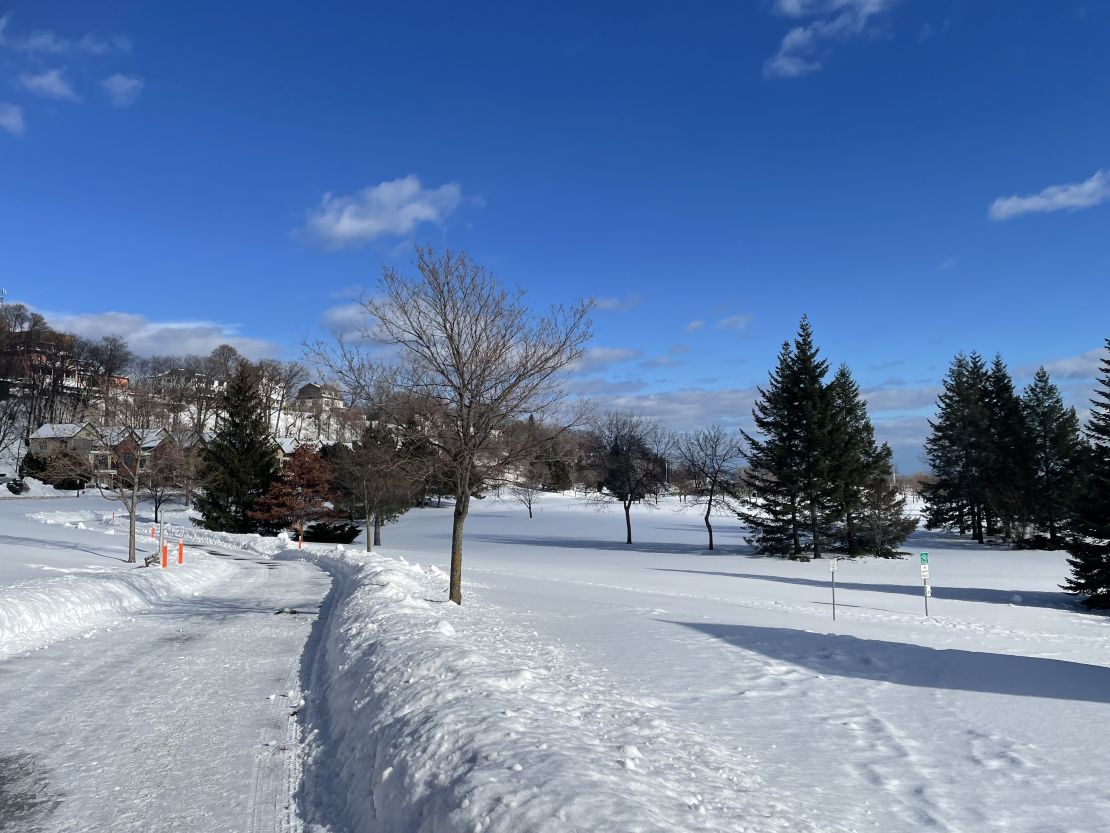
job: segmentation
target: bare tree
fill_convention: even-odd
[[[688,492],[691,507],[704,507],[704,521],[708,535],[708,549],[714,550],[713,529],[711,519],[714,513],[731,510],[731,500],[735,487],[735,472],[742,458],[740,442],[736,437],[730,435],[719,425],[686,436],[678,444],[678,456],[689,478]]]
[[[125,339],[115,335],[109,335],[88,344],[86,354],[94,372],[99,394],[102,400],[103,418],[106,424],[113,422],[115,417],[115,408],[114,401],[116,393],[120,386],[119,381],[134,359]]]
[[[523,436],[507,430],[513,422],[531,415],[554,418],[566,398],[559,374],[580,357],[591,334],[591,300],[554,308],[539,316],[524,304],[523,291],[507,292],[486,269],[464,254],[418,247],[416,253],[417,276],[407,277],[387,266],[381,279],[379,298],[362,302],[368,320],[362,336],[399,349],[396,379],[418,408],[423,435],[450,463],[455,495],[451,549],[450,600],[461,605],[463,533],[472,494],[483,484],[497,481],[506,470],[531,457],[536,444],[551,439],[547,435]],[[341,342],[329,365],[351,384],[366,386],[368,364],[357,350]],[[547,423],[549,431],[562,432],[573,419]]]
[[[546,469],[543,463],[539,461],[535,461],[524,466],[511,483],[509,489],[513,499],[520,503],[527,509],[529,518],[533,518],[533,506],[537,495],[543,491],[543,479]]]
[[[598,491],[587,498],[600,506],[611,502],[620,503],[624,511],[626,526],[626,544],[632,544],[631,508],[634,503],[643,502],[656,503],[666,486],[667,458],[673,447],[674,440],[658,423],[630,413],[610,412],[598,419],[592,427],[593,434],[592,463],[598,474]]]

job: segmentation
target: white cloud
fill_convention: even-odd
[[[599,347],[592,347],[587,349],[585,353],[569,370],[573,373],[597,373],[614,364],[631,360],[637,358],[641,355],[641,351],[632,349]]]
[[[104,36],[93,33],[89,33],[76,40],[64,38],[48,30],[38,30],[24,36],[7,36],[7,30],[11,17],[10,13],[0,17],[0,47],[6,47],[29,54],[41,54],[62,55],[76,53],[83,53],[96,56],[102,56],[117,52],[122,53],[131,51],[131,40],[124,35],[119,34]]]
[[[992,220],[999,221],[1031,213],[1048,213],[1065,210],[1075,211],[1096,206],[1110,199],[1110,169],[1104,169],[1095,172],[1091,177],[1082,182],[1051,186],[1034,195],[1001,197],[994,200],[989,209],[989,215]]]
[[[684,332],[691,333],[696,332],[704,327],[705,322],[701,320],[693,320],[684,326]]]
[[[119,107],[126,107],[133,103],[138,97],[144,85],[143,81],[139,78],[118,73],[104,79],[99,83],[109,96],[113,105]]]
[[[461,187],[456,183],[449,183],[433,189],[424,189],[418,177],[411,175],[366,188],[351,196],[337,196],[329,193],[324,196],[319,207],[308,212],[306,223],[301,232],[325,247],[333,249],[361,245],[384,236],[401,236],[410,234],[421,223],[442,223],[458,206],[461,200]]]
[[[368,318],[362,303],[352,302],[333,306],[326,310],[322,316],[321,321],[327,329],[337,335],[347,338],[361,337],[362,333],[368,328]]]
[[[25,125],[22,108],[17,105],[9,103],[0,103],[0,128],[15,136],[21,136],[25,131]],[[0,33],[2,33],[2,28],[0,28]]]
[[[717,322],[714,329],[719,330],[728,330],[737,333],[743,332],[754,316],[750,314],[737,314],[725,318]]]
[[[776,55],[766,61],[763,75],[768,78],[792,78],[820,70],[823,46],[831,42],[844,41],[870,34],[873,30],[872,24],[875,17],[889,10],[898,0],[776,0],[773,8],[776,13],[792,19],[818,18],[806,24],[795,26],[784,36]]]
[[[1040,366],[1044,367],[1051,377],[1087,381],[1093,382],[1099,374],[1101,360],[1106,357],[1106,349],[1098,348],[1076,356],[1071,356],[1045,362],[1041,365],[1029,365],[1019,368],[1017,372],[1019,376],[1031,377]]]
[[[65,77],[64,70],[56,68],[36,74],[24,73],[19,76],[19,83],[26,90],[40,96],[59,100],[80,101],[80,97]]]
[[[153,321],[141,315],[112,311],[101,313],[77,314],[52,312],[38,310],[52,327],[87,338],[95,339],[107,335],[118,335],[126,339],[131,350],[139,356],[166,354],[206,354],[221,344],[230,344],[246,356],[253,359],[281,354],[281,348],[272,342],[240,335],[238,326],[208,321]]]
[[[601,310],[622,312],[630,310],[638,306],[642,303],[642,297],[637,292],[623,297],[600,297],[595,299],[597,309]]]

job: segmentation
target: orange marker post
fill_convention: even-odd
[[[183,564],[183,539],[179,539],[178,552],[178,564]]]
[[[168,568],[168,545],[164,544],[162,546],[162,561],[161,565],[163,569]]]
[[[302,527],[299,531],[298,540],[298,550],[302,549],[303,538],[304,532]]]
[[[150,533],[150,538],[154,540],[156,536],[155,531],[155,527],[153,526],[152,525]]]

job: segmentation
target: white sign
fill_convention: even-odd
[[[838,559],[834,558],[829,561],[830,572],[835,572],[837,569],[837,563]]]
[[[929,566],[926,564],[922,564],[920,567],[921,577],[926,580],[929,578]]]
[[[927,597],[931,596],[931,586],[927,584],[925,586],[925,596]]]

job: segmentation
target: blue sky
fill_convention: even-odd
[[[384,264],[408,264],[414,241],[466,249],[540,305],[595,294],[600,300],[593,351],[575,385],[604,404],[638,409],[678,427],[748,421],[754,385],[764,383],[778,347],[807,312],[827,358],[848,362],[869,395],[879,435],[895,444],[901,468],[919,468],[924,423],[946,365],[957,350],[1000,351],[1022,379],[1044,362],[1080,406],[1090,387],[1110,299],[1110,3],[1089,1],[1032,2],[927,0],[754,0],[750,2],[654,3],[63,3],[40,0],[0,6],[0,282],[9,295],[88,335],[120,331],[144,352],[204,351],[228,339],[252,355],[297,356],[300,339],[349,320],[344,306],[361,287],[372,287]]]

